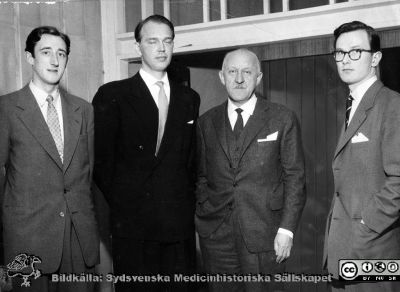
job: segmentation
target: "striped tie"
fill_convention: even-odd
[[[346,101],[346,106],[345,123],[345,130],[346,130],[349,124],[349,119],[352,107],[352,103],[354,99],[351,95],[349,95]]]
[[[47,112],[47,123],[50,131],[53,138],[60,157],[62,162],[63,162],[63,147],[64,147],[61,134],[61,130],[60,126],[57,112],[53,103],[54,98],[50,95],[45,99],[48,103]]]

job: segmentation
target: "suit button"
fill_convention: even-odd
[[[238,186],[238,183],[237,182],[233,182],[233,186],[236,187]]]
[[[62,190],[64,191],[64,195],[65,194],[69,191],[66,189]]]
[[[60,217],[64,217],[65,216],[64,212],[60,212],[59,215]]]

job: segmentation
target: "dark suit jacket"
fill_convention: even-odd
[[[157,157],[155,155],[158,126],[158,109],[146,85],[138,73],[131,78],[106,84],[100,87],[94,98],[96,139],[95,138],[96,159],[94,177],[96,183],[104,194],[111,208],[111,227],[114,236],[151,240],[170,241],[180,240],[193,235],[194,193],[194,180],[193,167],[195,139],[195,126],[200,100],[198,94],[189,88],[170,82],[171,91],[169,109],[163,139]]]
[[[94,132],[92,108],[90,104],[61,90],[64,131],[64,163],[62,163],[51,134],[29,86],[0,98],[0,167],[6,170],[0,176],[0,189],[3,217],[5,260],[8,264],[18,253],[27,253],[41,257],[42,263],[37,266],[43,273],[55,272],[60,264],[63,246],[65,220],[67,216],[60,216],[62,211],[65,215],[69,210],[73,225],[76,231],[86,264],[91,267],[98,262],[99,241],[90,187],[93,163],[93,140]]]
[[[332,166],[334,175],[335,191],[331,212],[328,217],[327,231],[325,239],[324,264],[328,258],[328,271],[337,277],[339,259],[381,259],[400,258],[400,227],[399,222],[400,198],[400,95],[383,86],[380,81],[376,81],[366,92],[353,117],[346,132],[342,130],[335,153]],[[353,143],[360,139],[361,133],[368,141]],[[360,224],[362,218],[366,225]]]
[[[232,206],[237,208],[241,230],[248,249],[252,252],[260,252],[274,249],[273,242],[279,227],[295,232],[306,199],[304,189],[304,164],[300,130],[295,115],[283,106],[258,98],[254,113],[249,119],[242,133],[244,139],[239,160],[234,162],[229,155],[226,134],[227,128],[225,122],[227,111],[227,102],[212,109],[200,117],[198,125],[198,167],[196,222],[196,227],[200,236],[208,237],[219,227]],[[276,140],[258,142],[258,139],[263,139],[277,132]]]

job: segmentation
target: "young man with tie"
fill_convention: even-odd
[[[90,187],[94,160],[93,144],[94,132],[94,120],[92,106],[87,102],[64,91],[59,85],[67,64],[70,48],[70,38],[53,27],[43,26],[34,29],[26,39],[26,59],[32,67],[32,81],[20,90],[0,97],[0,192],[2,205],[5,264],[21,262],[20,254],[25,254],[39,258],[34,266],[42,275],[36,279],[31,278],[31,287],[21,287],[22,278],[13,276],[13,291],[33,291],[37,292],[56,291],[93,291],[93,283],[64,283],[52,281],[52,274],[88,273],[94,271],[94,266],[99,260],[99,240]],[[18,272],[18,265],[13,265],[14,272]]]
[[[110,205],[112,234],[113,262],[115,273],[172,275],[176,273],[186,274],[193,271],[195,260],[194,229],[194,166],[195,127],[200,101],[198,94],[191,89],[173,82],[166,72],[171,60],[174,42],[174,27],[168,19],[159,15],[152,15],[139,23],[135,30],[135,47],[141,58],[142,64],[140,71],[131,78],[106,84],[100,87],[94,98],[96,139],[95,144],[96,151],[95,180]],[[116,285],[116,291],[163,291],[167,288],[173,291],[188,291],[188,286],[182,283],[176,285],[172,283],[150,283],[139,285],[132,283],[120,283]]]
[[[340,25],[334,32],[335,39],[333,56],[335,60],[340,78],[348,85],[350,93],[347,102],[344,123],[335,152],[332,165],[334,180],[334,195],[330,212],[328,216],[324,250],[324,265],[336,280],[332,284],[332,291],[400,291],[400,286],[398,282],[359,283],[338,281],[339,259],[400,259],[400,223],[399,219],[400,203],[400,95],[384,86],[377,78],[378,65],[382,57],[379,36],[373,28],[359,21],[355,21]]]

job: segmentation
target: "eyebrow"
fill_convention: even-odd
[[[42,48],[38,51],[48,50],[52,50],[52,48],[50,47],[44,47]],[[66,53],[66,50],[65,50],[61,48],[56,51],[61,51]]]
[[[363,46],[359,45],[353,45],[355,46],[351,46],[350,49],[350,50],[355,49],[363,49]],[[342,48],[336,48],[336,50],[345,50]]]
[[[169,37],[161,38],[155,37],[151,37],[145,38],[143,39],[150,40],[171,40],[173,39],[170,35]]]

